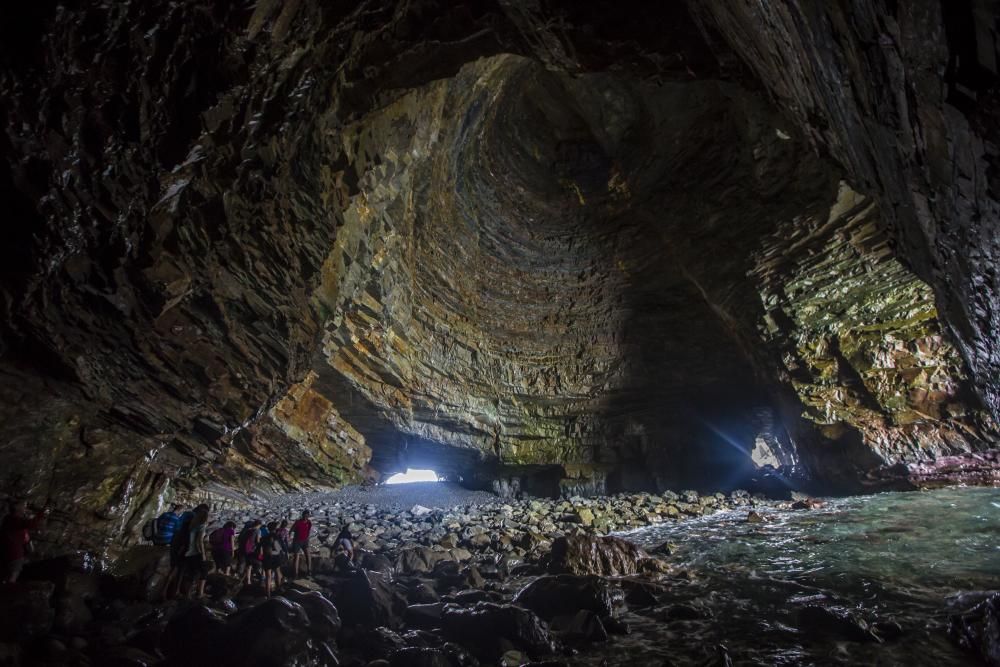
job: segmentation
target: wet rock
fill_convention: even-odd
[[[440,626],[443,610],[446,603],[438,602],[436,603],[410,605],[406,610],[404,617],[404,621],[407,626],[421,628],[432,628]]]
[[[399,634],[386,627],[378,627],[374,628],[357,628],[352,631],[345,630],[345,635],[342,642],[345,647],[356,653],[360,653],[366,660],[386,660],[391,653],[406,647],[406,642]]]
[[[662,611],[664,620],[678,620],[682,621],[702,619],[706,617],[706,613],[694,606],[687,604],[680,603],[671,605]]]
[[[879,637],[873,633],[872,629],[866,621],[850,611],[843,609],[809,605],[799,610],[797,614],[797,622],[799,627],[808,634],[822,636],[827,635],[858,642],[880,642]]]
[[[622,590],[605,579],[595,575],[579,575],[564,574],[543,576],[530,583],[518,592],[513,599],[514,603],[529,608],[545,620],[556,616],[574,613],[578,610],[587,610],[602,616],[614,615],[618,604],[622,602]]]
[[[453,667],[451,659],[444,651],[434,648],[427,648],[407,647],[393,652],[389,658],[389,666],[394,667]]]
[[[120,646],[99,652],[95,663],[105,667],[152,667],[161,664],[161,659],[153,653],[130,646]]]
[[[582,609],[575,614],[564,616],[557,616],[550,621],[550,630],[566,642],[600,642],[608,640],[608,633],[598,615],[589,610]]]
[[[442,614],[442,626],[448,638],[464,646],[482,659],[493,659],[502,654],[506,643],[534,654],[546,654],[552,651],[551,639],[543,623],[534,612],[517,606],[480,603],[471,609],[450,605],[446,606]]]
[[[809,510],[822,508],[826,505],[825,501],[813,498],[804,498],[795,501],[791,506],[792,509],[797,510]]]
[[[631,626],[625,621],[619,618],[613,617],[604,617],[601,619],[603,625],[609,634],[624,635],[629,635],[631,632]]]
[[[52,582],[29,581],[10,585],[3,585],[0,589],[0,637],[7,640],[27,640],[46,635],[51,631],[55,618],[55,611],[52,606],[52,598],[56,587]]]
[[[442,561],[452,560],[447,551],[438,551],[425,547],[415,547],[402,550],[396,559],[395,568],[398,573],[404,575],[430,574],[434,569],[436,564]]]
[[[248,665],[266,655],[266,659],[277,665],[301,663],[311,663],[315,665],[337,665],[331,646],[315,639],[309,640],[314,631],[310,626],[310,618],[302,606],[282,597],[275,597],[266,600],[253,608],[230,617],[225,634],[223,656],[233,664]],[[321,610],[316,598],[312,598],[311,606],[322,626],[315,629],[319,631],[334,624],[328,609]]]
[[[665,564],[650,556],[638,546],[622,539],[610,536],[575,535],[561,537],[555,540],[549,555],[548,570],[552,573],[591,574],[606,576],[619,576],[650,572],[665,571]]]
[[[450,659],[453,667],[479,667],[479,662],[472,654],[459,644],[452,642],[447,642],[440,648]]]
[[[424,582],[419,582],[409,588],[407,592],[407,600],[411,603],[420,604],[434,603],[440,601],[440,596],[433,588]]]
[[[339,581],[333,592],[333,601],[339,612],[344,625],[362,625],[367,627],[388,626],[395,626],[407,607],[405,598],[396,591],[391,581],[383,574],[363,570],[359,571]]]
[[[390,574],[394,571],[394,565],[385,555],[368,552],[361,555],[360,566],[364,569],[372,571]]]
[[[745,519],[745,523],[765,523],[765,518],[761,514],[755,511],[750,511],[747,515]]]
[[[53,628],[58,632],[65,634],[72,634],[84,630],[93,619],[93,615],[85,599],[78,595],[66,593],[56,596],[55,603],[55,610]]]
[[[282,596],[299,605],[305,610],[309,623],[309,632],[315,637],[322,639],[336,638],[341,628],[341,622],[338,611],[331,601],[318,592],[300,592],[291,590],[283,592]]]
[[[206,580],[205,592],[212,600],[221,600],[227,598],[233,598],[237,597],[241,590],[243,585],[243,580],[237,577],[222,574],[217,572],[209,575]]]
[[[980,657],[985,663],[994,667],[1000,666],[1000,593],[996,593],[963,614],[952,615],[950,623],[949,635],[953,641],[964,649]]]
[[[667,587],[647,580],[635,578],[622,578],[616,580],[616,584],[624,591],[624,600],[627,605],[631,607],[646,607],[657,604],[659,600],[659,596],[665,595],[668,591]]]
[[[196,665],[205,664],[222,659],[223,644],[226,633],[226,621],[223,615],[202,605],[193,605],[179,610],[168,622],[162,636],[162,650],[173,665]]]

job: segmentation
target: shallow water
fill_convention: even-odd
[[[670,560],[693,574],[693,581],[672,580],[659,608],[626,615],[634,633],[577,656],[578,664],[679,665],[704,663],[718,657],[723,644],[735,664],[773,665],[826,664],[905,665],[975,664],[970,657],[951,644],[946,635],[949,613],[970,606],[973,596],[957,597],[964,593],[1000,588],[1000,489],[972,488],[884,494],[830,500],[822,510],[803,511],[759,509],[769,522],[762,524],[745,523],[746,511],[724,512],[699,519],[635,530],[622,536],[650,549],[667,541],[675,545]],[[867,642],[852,641],[836,631],[827,633],[808,628],[800,613],[807,604],[850,610],[867,620],[895,621],[904,629],[901,638]],[[684,602],[704,616],[700,619],[664,621],[662,607]]]

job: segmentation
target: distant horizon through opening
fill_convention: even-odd
[[[405,473],[398,473],[393,475],[386,479],[385,484],[400,484],[418,482],[438,482],[439,479],[435,471],[427,469],[414,469],[408,468]]]

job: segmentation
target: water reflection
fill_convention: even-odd
[[[718,659],[719,645],[725,645],[736,664],[965,664],[969,658],[950,643],[946,635],[948,614],[976,597],[964,593],[1000,588],[1000,490],[976,488],[888,494],[832,500],[823,509],[810,511],[759,510],[768,520],[764,523],[745,523],[746,511],[726,512],[678,524],[659,525],[624,534],[629,539],[649,548],[672,542],[672,561],[692,572],[691,580],[675,579],[662,605],[684,603],[702,611],[703,618],[695,620],[663,620],[661,611],[647,610],[628,614],[636,633],[579,659],[579,664],[677,664],[697,664]],[[850,639],[851,627],[838,625],[837,614],[872,630]],[[834,611],[817,619],[814,607]]]

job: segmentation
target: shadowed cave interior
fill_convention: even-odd
[[[457,493],[504,502],[567,502],[574,521],[602,534],[638,524],[578,518],[576,503],[680,493],[705,498],[745,490],[773,500],[998,483],[999,361],[996,19],[987,2],[840,3],[641,2],[189,2],[40,3],[2,9],[0,187],[9,222],[0,254],[0,497],[53,509],[34,539],[38,558],[88,553],[109,564],[135,552],[145,524],[173,502],[239,513],[269,500],[370,488],[410,469],[431,470]]]

